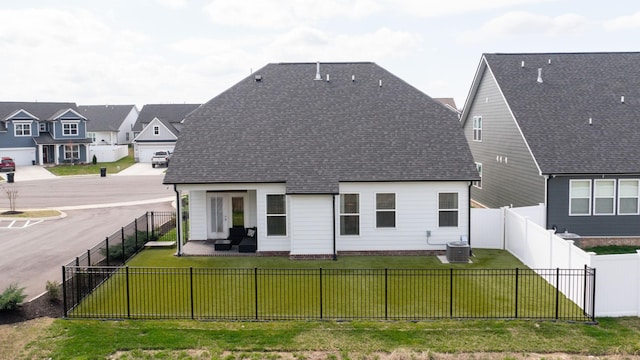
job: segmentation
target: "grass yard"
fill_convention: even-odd
[[[98,163],[94,165],[90,163],[86,164],[64,165],[59,165],[51,167],[46,167],[46,169],[55,175],[59,176],[82,175],[100,174],[100,168],[107,168],[107,174],[117,173],[135,163],[133,153],[133,148],[129,147],[129,155],[115,162]]]
[[[74,310],[70,317],[129,318],[260,319],[353,319],[362,318],[381,319],[466,318],[555,318],[557,301],[561,318],[585,320],[580,309],[562,295],[557,299],[555,289],[505,251],[476,250],[472,264],[443,264],[434,256],[342,256],[338,261],[326,260],[290,260],[285,257],[174,257],[172,249],[147,249],[129,261],[129,268],[117,271]],[[518,282],[515,281],[515,268],[519,268]],[[91,277],[91,272],[80,276]]]
[[[605,246],[599,246],[589,247],[582,250],[589,252],[593,252],[599,255],[622,254],[632,254],[637,253],[637,250],[640,250],[640,246],[626,245],[609,245]]]

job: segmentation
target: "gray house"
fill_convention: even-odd
[[[150,162],[153,155],[156,151],[173,151],[176,142],[183,126],[184,119],[192,112],[200,106],[200,104],[146,104],[142,109],[133,128],[134,138],[133,142],[134,146],[134,156],[136,162]]]
[[[53,164],[83,162],[87,162],[88,145],[91,141],[86,134],[88,119],[80,114],[75,103],[29,102],[0,102],[0,157],[8,156],[13,158],[17,165],[48,164]]]
[[[475,183],[471,193],[474,201],[488,207],[546,205],[547,228],[576,233],[582,236],[640,236],[640,132],[637,127],[640,116],[640,53],[541,53],[537,54],[483,54],[461,117],[463,128],[482,179]]]
[[[340,253],[375,252],[417,252],[444,249],[445,244],[469,235],[469,187],[478,177],[456,113],[374,63],[282,63],[267,65],[202,106],[186,119],[163,183],[174,185],[177,194],[189,194],[189,241],[226,238],[233,227],[257,228],[257,251],[261,253],[281,253],[296,257],[330,257]]]

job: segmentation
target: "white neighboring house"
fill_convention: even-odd
[[[419,253],[444,249],[447,243],[469,237],[470,183],[480,180],[456,113],[374,63],[269,64],[205,104],[189,116],[178,141],[163,183],[174,185],[178,199],[182,192],[189,195],[189,241],[227,238],[231,227],[257,227],[257,253],[288,254],[293,257],[331,257],[346,253]]]
[[[81,114],[92,121],[88,124],[87,134],[92,140],[94,145],[117,145],[130,144],[133,139],[133,127],[137,120],[139,112],[135,105],[80,105],[78,108]]]
[[[193,111],[198,108],[201,104],[148,104],[143,106],[136,123],[133,128],[135,136],[133,140],[135,162],[150,163],[154,153],[158,151],[173,151],[185,118]]]

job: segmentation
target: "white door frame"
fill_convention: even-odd
[[[233,218],[232,205],[232,198],[239,197],[243,198],[245,209],[245,227],[246,225],[246,214],[247,194],[238,192],[209,192],[206,197],[207,227],[207,238],[212,239],[226,239],[229,235],[229,229],[232,225]]]

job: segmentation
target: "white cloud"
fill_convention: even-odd
[[[640,12],[636,12],[636,13],[632,15],[622,16],[609,21],[605,22],[603,26],[604,26],[605,30],[612,31],[631,29],[640,29]]]
[[[185,7],[187,4],[187,0],[157,0],[157,1],[161,6],[169,8],[178,8]]]
[[[476,29],[462,33],[458,40],[462,42],[482,42],[499,38],[529,35],[539,35],[552,36],[569,34],[570,35],[577,35],[583,33],[589,29],[589,21],[581,15],[573,14],[567,14],[554,17],[526,12],[510,12],[490,20],[483,25],[480,29]]]
[[[232,0],[212,0],[205,6],[205,10],[216,24],[265,28],[281,28],[313,24],[324,19],[339,18],[347,18],[354,19],[366,17],[381,10],[381,7],[377,0],[290,0],[286,1],[278,0],[242,1]]]
[[[394,10],[399,11],[406,15],[422,17],[435,17],[472,12],[518,6],[528,4],[556,1],[558,0],[451,0],[447,1],[437,0],[379,0],[385,3],[388,10]]]

